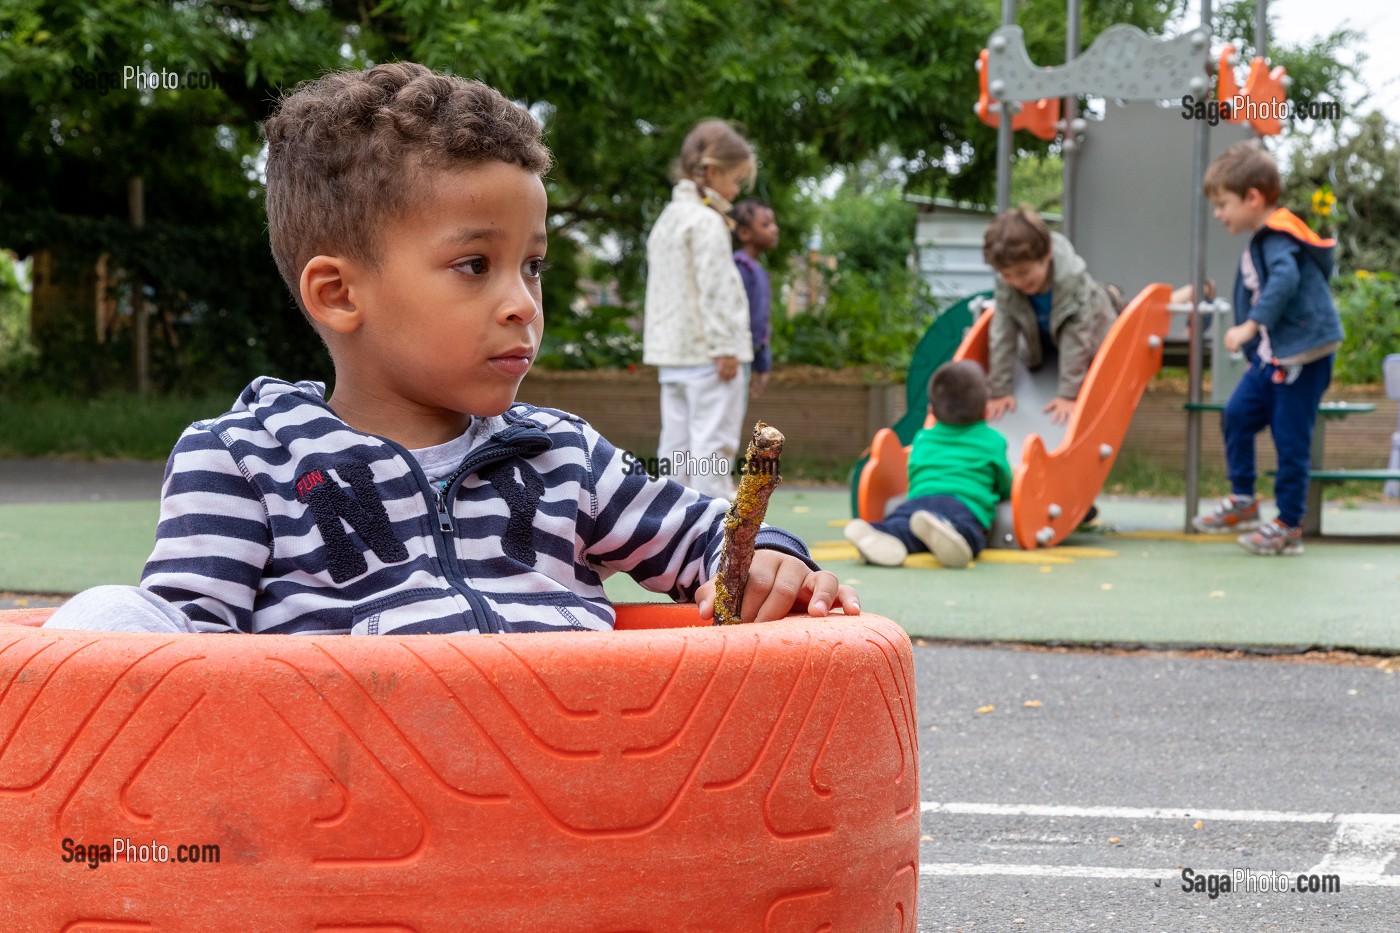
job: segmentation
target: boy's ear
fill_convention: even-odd
[[[1246,190],[1243,202],[1251,208],[1255,208],[1265,206],[1266,202],[1263,194],[1259,189],[1251,187]]]
[[[362,315],[352,299],[349,278],[353,274],[352,263],[344,258],[319,255],[309,260],[302,270],[299,284],[302,301],[310,317],[319,324],[336,333],[350,333],[362,324]]]

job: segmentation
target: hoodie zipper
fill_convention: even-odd
[[[540,449],[538,444],[522,443],[488,444],[468,456],[458,468],[436,490],[428,480],[420,465],[408,450],[395,442],[383,439],[401,455],[410,466],[428,502],[434,506],[437,525],[435,554],[442,575],[454,589],[466,598],[478,620],[478,630],[484,634],[500,633],[503,628],[485,600],[468,583],[460,568],[455,549],[455,529],[450,507],[462,482],[466,476],[482,467],[514,456],[536,452]]]
[[[448,484],[445,480],[439,485],[436,497],[436,506],[440,532],[450,533],[454,530],[451,519],[450,511],[447,506],[445,491]]]

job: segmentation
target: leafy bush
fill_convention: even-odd
[[[635,312],[625,307],[601,305],[581,308],[566,307],[560,311],[547,312],[543,341],[537,362],[542,368],[558,370],[585,370],[609,368],[623,368],[641,360],[642,341],[634,325]]]
[[[0,424],[7,426],[0,436],[0,457],[76,457],[84,459],[122,459],[165,460],[183,430],[194,421],[212,417],[228,409],[236,397],[230,392],[218,392],[197,396],[153,396],[144,400],[133,393],[109,392],[88,399],[70,398],[40,391],[0,394]]]
[[[916,344],[936,313],[925,284],[906,268],[880,274],[857,270],[832,273],[827,301],[823,307],[789,318],[781,314],[774,315],[772,340],[777,364],[805,364],[825,367],[868,366],[902,375],[909,365]]]
[[[867,366],[902,375],[909,365],[913,350],[936,311],[926,286],[910,267],[909,258],[914,248],[916,209],[894,188],[862,190],[859,185],[849,185],[822,207],[820,222],[826,250],[838,260],[835,271],[823,271],[829,287],[824,305],[789,319],[779,313],[773,320],[773,345],[776,362],[827,367]]]
[[[37,354],[29,340],[29,300],[19,283],[13,254],[6,251],[0,251],[0,374],[13,378],[19,377]]]
[[[1376,383],[1382,381],[1384,359],[1388,354],[1400,353],[1400,279],[1388,272],[1373,273],[1361,269],[1354,274],[1338,278],[1334,283],[1335,300],[1346,334],[1345,341],[1337,356],[1335,378],[1339,383],[1348,384]]]

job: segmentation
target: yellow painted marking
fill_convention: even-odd
[[[1071,564],[1081,559],[1103,559],[1117,557],[1118,551],[1101,548],[1065,546],[1057,548],[1028,551],[1005,549],[986,549],[978,556],[977,562],[1008,564],[1060,565]],[[859,554],[853,545],[844,541],[821,541],[813,544],[810,549],[813,559],[820,563],[848,560],[859,560]],[[941,568],[931,554],[924,552],[910,555],[903,566],[919,568]]]
[[[795,513],[809,513],[812,509],[808,506],[794,506],[791,510]]]
[[[977,558],[988,563],[1013,564],[1057,565],[1071,564],[1075,562],[1073,555],[1062,555],[1052,551],[1040,550],[1032,552],[1006,549],[986,550]]]
[[[850,523],[851,520],[847,519],[835,519],[833,520],[828,520],[826,524],[828,527],[839,528],[843,528]]]
[[[819,563],[848,560],[859,560],[859,554],[853,545],[844,542],[818,542],[810,547],[810,552],[813,559]]]
[[[1188,542],[1201,544],[1208,543],[1235,543],[1236,535],[1220,535],[1190,534],[1183,532],[1159,531],[1133,531],[1131,532],[1115,532],[1108,536],[1112,538],[1139,540],[1170,541]]]
[[[1118,552],[1112,549],[1075,546],[1062,546],[1056,548],[1027,551],[1007,549],[990,549],[982,552],[978,559],[993,563],[1006,563],[1048,565],[1060,565],[1073,563],[1079,559],[1104,559],[1118,557]]]

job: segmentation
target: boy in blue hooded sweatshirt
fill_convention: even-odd
[[[1196,530],[1215,534],[1256,529],[1237,539],[1250,552],[1263,555],[1302,553],[1301,532],[1309,479],[1311,441],[1318,404],[1330,381],[1335,354],[1344,333],[1327,284],[1334,265],[1335,240],[1321,238],[1289,210],[1276,207],[1281,188],[1279,171],[1273,158],[1255,143],[1245,142],[1231,146],[1208,167],[1203,185],[1217,218],[1229,233],[1253,232],[1241,258],[1234,291],[1235,325],[1223,335],[1226,350],[1243,350],[1251,364],[1226,405],[1222,421],[1231,491],[1214,513],[1193,520]],[[1279,457],[1275,488],[1278,516],[1273,522],[1261,523],[1256,491],[1255,436],[1268,426]]]

